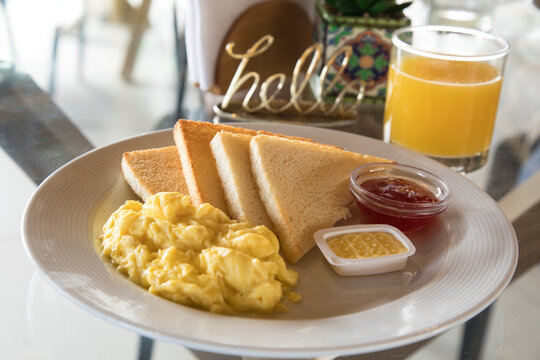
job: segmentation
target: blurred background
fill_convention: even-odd
[[[27,73],[44,91],[48,92],[58,106],[82,131],[96,147],[118,140],[118,134],[138,134],[171,124],[179,115],[196,120],[211,117],[210,111],[202,109],[202,93],[188,80],[190,68],[184,68],[182,54],[184,48],[183,35],[190,0],[20,0],[14,1],[2,0],[0,11],[0,60],[15,62],[18,72]],[[530,66],[538,66],[535,55],[515,49],[531,47],[520,46],[518,39],[523,43],[524,35],[540,25],[540,10],[533,7],[532,0],[492,0],[494,4],[493,20],[493,32],[509,40],[513,48],[512,57],[521,57],[520,61],[530,62]],[[427,22],[425,10],[429,5],[429,0],[417,0],[406,10],[413,23]],[[103,124],[110,129],[106,137],[91,130],[102,128]],[[505,19],[513,18],[517,21],[502,23],[502,13]],[[147,15],[141,17],[141,8],[146,7]],[[179,94],[184,101],[179,103]]]
[[[160,0],[152,1],[142,25],[137,16],[137,11],[144,2],[136,0],[25,0],[9,1],[3,2],[0,17],[0,59],[14,61],[18,71],[29,74],[44,91],[48,92],[59,107],[82,131],[96,147],[118,140],[118,134],[138,134],[152,130],[160,121],[176,112],[179,77],[175,55],[175,32],[173,11],[175,7],[180,30],[183,23],[188,1]],[[132,69],[128,77],[124,75],[135,30],[139,25],[142,30],[135,51],[131,56]],[[188,88],[185,104],[199,104],[196,89]],[[91,129],[99,129],[108,126],[110,130],[106,136],[95,134]]]

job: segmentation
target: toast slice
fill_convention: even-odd
[[[216,133],[220,131],[227,131],[241,134],[256,135],[256,131],[235,127],[215,124],[204,122],[185,120],[179,120],[174,127],[174,138],[181,161],[190,199],[196,207],[204,203],[209,203],[213,206],[218,208],[230,215],[225,196],[223,191],[213,155],[210,147],[210,143]]]
[[[253,174],[259,188],[260,196],[269,216],[273,223],[285,258],[291,263],[295,263],[315,245],[313,237],[314,232],[320,229],[333,226],[336,222],[350,216],[348,205],[354,200],[349,190],[349,176],[356,167],[364,164],[378,162],[391,162],[386,159],[351,152],[335,148],[320,146],[318,144],[257,134],[250,140],[250,154]]]
[[[175,124],[173,133],[176,146],[178,150],[183,169],[184,176],[192,203],[197,206],[204,203],[208,203],[222,210],[231,216],[224,192],[210,145],[211,141],[217,132],[224,131],[237,134],[244,134],[254,136],[258,134],[264,134],[306,141],[313,141],[308,139],[296,137],[290,137],[280,134],[275,134],[261,130],[257,131],[238,127],[224,125],[198,121],[186,120],[181,119]]]
[[[187,194],[187,186],[184,177],[177,149],[174,145],[168,147],[127,152],[123,154],[121,165],[123,175],[126,181],[137,195],[144,201],[151,195],[161,192],[165,192],[172,191]]]
[[[271,230],[275,229],[260,198],[257,185],[253,176],[250,158],[249,146],[252,136],[245,134],[236,134],[229,132],[218,132],[210,143],[212,152],[216,161],[217,170],[220,177],[224,192],[232,217],[241,221],[249,221],[254,225],[263,225]]]

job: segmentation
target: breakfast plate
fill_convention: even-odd
[[[130,281],[101,259],[94,246],[109,215],[127,200],[137,198],[123,179],[120,163],[123,152],[165,146],[174,144],[171,130],[148,133],[88,152],[57,170],[40,185],[31,198],[24,213],[22,229],[26,250],[42,276],[57,290],[79,306],[102,318],[148,337],[176,343],[195,349],[226,354],[267,357],[306,357],[374,352],[418,341],[438,334],[469,319],[491,304],[509,283],[517,263],[517,242],[513,228],[493,199],[465,177],[422,155],[370,138],[328,129],[282,124],[236,123],[244,127],[312,138],[317,141],[337,145],[349,150],[383,157],[429,170],[445,180],[452,193],[448,209],[427,227],[411,235],[416,251],[403,270],[385,274],[357,277],[341,277],[334,272],[316,247],[291,268],[299,272],[299,284],[294,290],[303,296],[299,303],[285,303],[289,311],[260,317],[220,315],[180,305],[150,294]],[[353,223],[358,218],[354,215],[347,223]]]

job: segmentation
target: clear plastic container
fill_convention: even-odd
[[[415,247],[405,234],[398,229],[388,225],[381,224],[379,225],[353,225],[321,229],[314,233],[314,238],[318,246],[328,262],[337,274],[344,276],[349,276],[368,275],[384,273],[400,270],[406,266],[407,259],[415,253]],[[391,234],[400,243],[406,248],[401,253],[371,257],[349,258],[338,256],[332,249],[328,241],[338,236],[348,234],[361,233],[364,232],[376,233],[381,232]]]
[[[354,197],[367,222],[375,224],[388,224],[396,227],[405,233],[417,231],[428,224],[438,214],[446,210],[450,196],[450,190],[444,181],[433,173],[412,166],[394,163],[376,163],[357,167],[350,176],[350,190]]]

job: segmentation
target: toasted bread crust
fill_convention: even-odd
[[[161,192],[172,191],[187,194],[187,187],[184,178],[182,168],[176,147],[170,145],[169,147],[141,150],[124,153],[122,159],[122,171],[126,181],[137,195],[144,200],[149,196]]]
[[[230,214],[210,146],[210,142],[218,131],[227,131],[231,132],[251,135],[255,135],[256,131],[234,127],[203,122],[184,120],[179,120],[174,128],[174,139],[179,153],[188,190],[189,195],[193,203],[198,206],[204,203],[209,203],[227,213]]]
[[[210,145],[210,143],[217,132],[224,131],[239,134],[253,135],[262,134],[283,137],[311,142],[313,140],[297,137],[291,137],[280,134],[275,134],[264,131],[257,131],[238,127],[191,120],[180,119],[174,126],[174,138],[179,154],[190,198],[195,205],[199,205],[205,203],[209,203],[225,212],[230,216],[232,215],[229,209]]]

